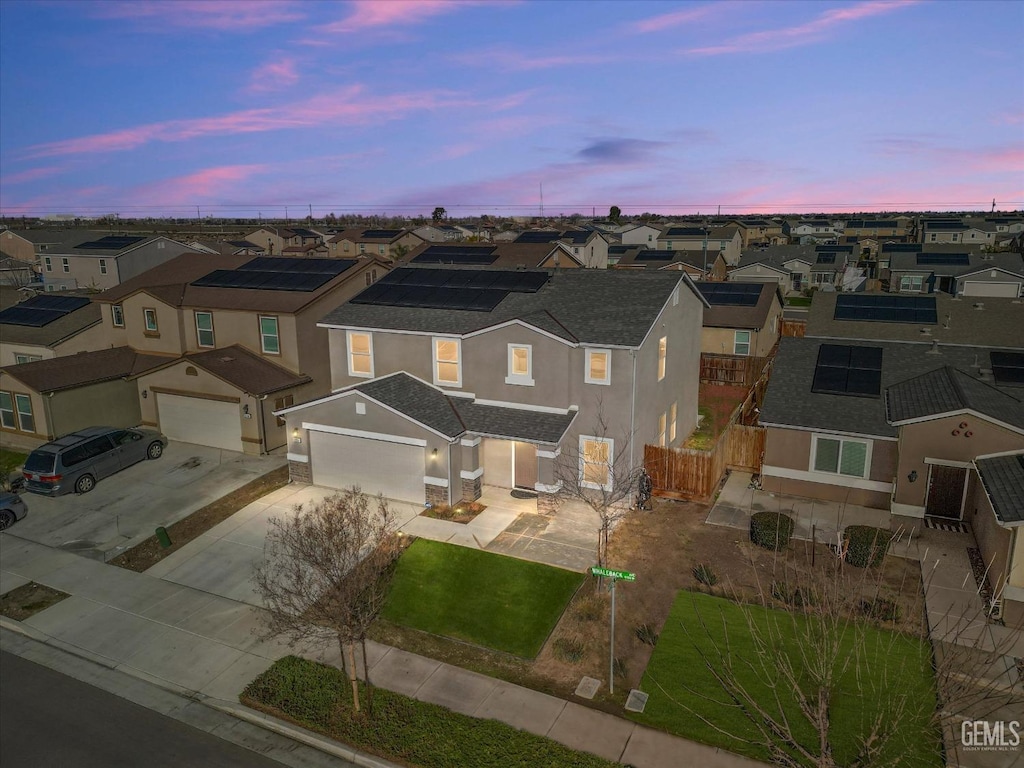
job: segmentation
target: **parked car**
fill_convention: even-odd
[[[90,427],[64,436],[39,447],[29,455],[23,468],[27,491],[56,497],[70,492],[85,493],[93,489],[98,481],[142,460],[159,458],[168,442],[165,436],[154,430],[138,428],[121,429],[108,427]]]
[[[6,491],[0,491],[0,530],[5,530],[27,514],[28,508],[26,503],[17,493]]]

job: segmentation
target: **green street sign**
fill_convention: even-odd
[[[597,576],[606,577],[628,581],[636,581],[636,574],[630,572],[613,570],[596,566],[592,566],[590,570],[591,574]]]

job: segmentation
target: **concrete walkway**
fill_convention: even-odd
[[[227,711],[239,711],[238,697],[245,685],[283,655],[293,653],[341,667],[338,649],[329,644],[290,648],[278,641],[263,641],[254,633],[260,623],[258,607],[151,575],[131,572],[4,534],[0,535],[0,594],[31,580],[67,592],[72,596],[20,623],[0,618],[4,627],[26,634],[40,642],[94,660],[105,666],[189,697],[210,702]],[[683,765],[701,765],[707,768],[754,766],[759,764],[715,748],[678,738],[587,707],[373,642],[369,647],[370,679],[379,686],[478,717],[496,719],[562,743],[641,768],[668,768]]]

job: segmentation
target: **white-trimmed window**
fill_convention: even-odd
[[[14,411],[13,396],[10,392],[6,392],[0,391],[0,426],[7,429],[17,429]]]
[[[871,452],[871,443],[864,440],[813,435],[812,440],[812,454],[811,471],[864,478],[869,475]]]
[[[535,382],[532,376],[532,345],[508,344],[507,365],[507,375],[504,383],[515,385],[533,386]]]
[[[45,272],[52,272],[52,261],[51,257],[47,256],[44,258]]]
[[[107,275],[107,263],[106,259],[99,259],[99,270],[101,275]]]
[[[35,429],[34,416],[32,410],[31,397],[27,394],[16,393],[14,396],[20,430],[24,432],[34,433]]]
[[[111,314],[113,326],[123,328],[125,325],[122,305],[118,304],[111,304]]]
[[[658,344],[658,359],[657,380],[660,381],[664,379],[666,374],[667,346],[667,337],[660,337]]]
[[[733,354],[736,355],[748,356],[750,353],[750,349],[751,331],[735,331],[734,340],[734,349]]]
[[[62,257],[62,269],[64,273],[70,273],[70,268],[69,259],[66,257]]]
[[[355,377],[372,378],[374,374],[374,368],[372,338],[370,333],[346,331],[348,354],[348,374]]]
[[[611,439],[581,435],[579,439],[580,469],[580,481],[582,486],[587,488],[610,491],[613,484],[612,469],[614,457],[614,441]]]
[[[215,347],[215,338],[213,322],[213,317],[211,312],[195,312],[195,318],[197,337],[197,343],[199,347],[205,347],[210,348]]]
[[[667,423],[667,413],[663,413],[659,415],[658,422],[658,435],[657,444],[662,447],[666,446]]]
[[[923,284],[923,275],[903,275],[900,279],[900,292],[921,292]]]
[[[434,383],[439,385],[444,384],[462,386],[461,349],[461,342],[459,338],[441,337],[435,337],[433,341],[434,351]]]
[[[677,432],[677,403],[673,402],[669,411],[669,432],[668,439],[670,444],[675,441]]]
[[[586,348],[586,357],[585,383],[594,384],[610,385],[610,359],[611,351],[604,349],[596,349]]]
[[[146,333],[159,333],[157,311],[153,308],[144,308],[144,325]]]
[[[41,360],[43,358],[39,355],[35,355],[26,353],[16,353],[14,355],[16,364],[22,364]]]
[[[261,349],[263,353],[270,354],[280,354],[280,344],[278,318],[273,316],[259,316],[259,324],[261,340]]]

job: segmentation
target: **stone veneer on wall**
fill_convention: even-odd
[[[446,488],[430,484],[425,484],[425,488],[426,502],[434,506],[444,505],[448,505],[448,493]]]
[[[309,462],[304,462],[288,461],[290,481],[298,483],[311,484],[311,471]]]
[[[482,495],[482,478],[478,477],[474,479],[462,479],[462,500],[470,502],[478,500]]]

